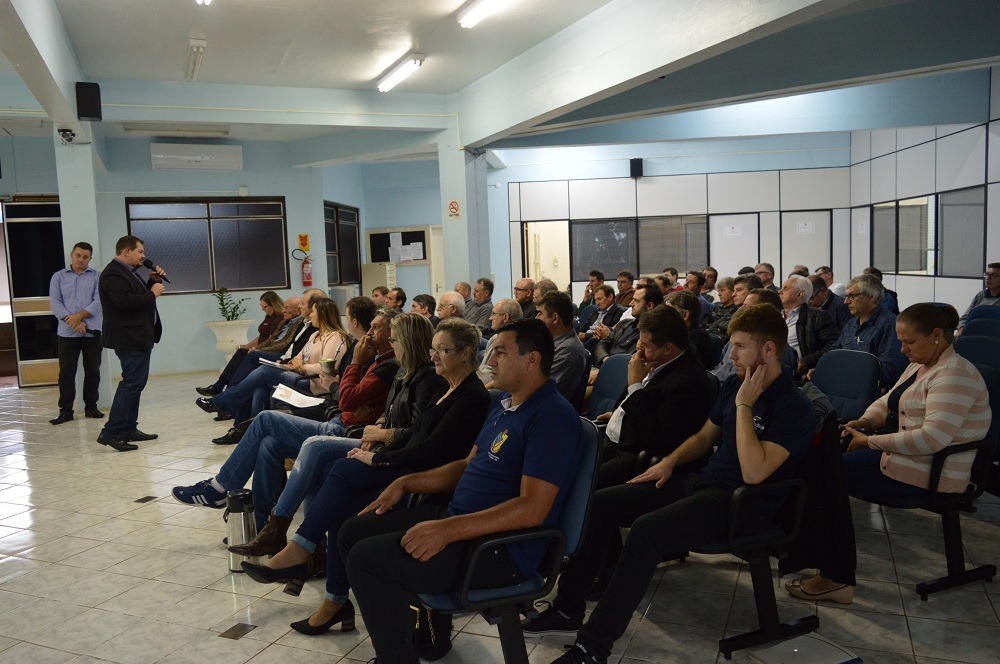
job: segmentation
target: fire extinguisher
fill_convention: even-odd
[[[311,287],[313,283],[312,270],[312,262],[310,256],[300,249],[295,249],[292,253],[292,258],[301,261],[301,273],[302,285],[305,287]],[[297,255],[301,253],[301,257]]]

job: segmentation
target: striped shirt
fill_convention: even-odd
[[[941,355],[937,363],[916,380],[913,385],[902,393],[899,402],[899,433],[869,436],[869,447],[884,451],[880,463],[883,474],[904,483],[923,488],[928,487],[933,454],[950,445],[978,441],[986,435],[992,420],[987,388],[979,372],[974,365],[948,347]],[[950,456],[945,462],[938,491],[960,493],[966,491],[976,450]],[[888,393],[868,408],[862,417],[874,425],[886,421]],[[896,384],[903,383],[923,366],[915,363],[908,366]]]

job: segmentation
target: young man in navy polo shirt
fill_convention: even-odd
[[[726,380],[704,426],[664,459],[624,485],[602,489],[595,494],[585,538],[560,580],[560,595],[568,583],[587,589],[601,568],[611,541],[623,526],[632,526],[609,586],[586,623],[581,626],[584,608],[582,598],[572,606],[557,601],[533,623],[547,625],[546,630],[525,627],[525,634],[564,632],[579,629],[575,643],[556,663],[605,663],[615,641],[623,634],[663,555],[725,539],[728,535],[730,498],[737,487],[787,478],[793,474],[813,435],[814,422],[810,402],[792,381],[791,372],[781,366],[781,356],[787,341],[787,328],[781,315],[770,305],[743,306],[734,316],[729,327],[733,360],[738,372]],[[717,442],[719,447],[699,473],[674,476],[674,470],[707,454]],[[778,507],[778,500],[760,500],[753,506],[758,516],[770,519]]]
[[[456,591],[461,585],[469,540],[494,533],[557,523],[569,487],[578,470],[582,448],[582,428],[578,416],[549,377],[554,351],[552,336],[541,321],[521,319],[499,329],[490,360],[496,387],[507,392],[494,401],[470,455],[464,460],[424,472],[403,476],[391,484],[361,515],[343,524],[338,542],[355,596],[380,662],[416,662],[418,654],[412,638],[414,615],[410,598],[417,593],[439,594]],[[494,550],[489,565],[482,565],[474,586],[484,588],[512,585],[533,575],[546,549],[545,541],[511,545]],[[423,504],[409,509],[392,509],[406,493],[454,493],[448,506]],[[450,634],[450,620],[434,621],[436,635]]]

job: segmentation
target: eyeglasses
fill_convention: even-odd
[[[1000,277],[1000,272],[996,273],[984,273],[983,276],[984,279],[989,279],[996,278]]]
[[[772,274],[772,273],[765,270],[760,270],[762,271],[755,271],[755,274],[758,275],[768,275]]]
[[[519,288],[515,286],[513,289],[515,291],[527,292],[531,292],[532,289],[526,288]]]
[[[499,316],[504,315],[504,312],[496,311],[491,311],[491,316]]]
[[[853,293],[847,292],[849,293],[846,293],[843,299],[846,301],[851,301],[855,299],[857,297],[864,295],[864,293]]]
[[[436,348],[432,348],[428,349],[429,356],[432,357],[436,354],[443,356],[456,351],[461,350],[460,348],[449,348],[442,346]]]

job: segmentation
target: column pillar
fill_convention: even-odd
[[[457,144],[457,129],[453,126],[442,133],[438,141],[438,153],[444,257],[444,273],[448,291],[458,280],[473,283],[477,279],[490,273],[489,247],[489,221],[486,194],[486,162],[484,157],[462,149]]]

